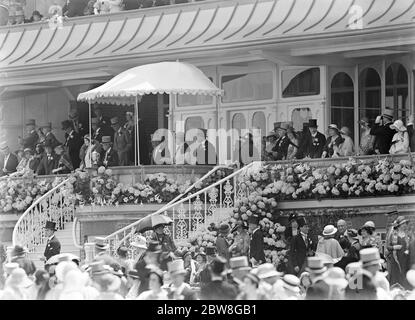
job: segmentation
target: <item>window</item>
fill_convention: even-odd
[[[366,117],[370,120],[374,120],[381,112],[381,81],[380,77],[378,73],[375,69],[371,68],[366,68],[360,73],[359,80],[359,119]]]
[[[272,72],[256,72],[258,73],[240,74],[222,76],[221,81],[222,89],[224,90],[224,94],[222,98],[222,102],[238,102],[242,101],[265,100],[273,99],[273,76]]]
[[[354,139],[354,129],[355,125],[354,116],[354,91],[353,82],[351,78],[344,72],[340,72],[335,75],[332,80],[331,85],[331,123],[336,124],[340,128],[344,126],[348,127],[352,134],[351,138]]]
[[[386,73],[386,108],[393,109],[394,111],[394,119],[400,119],[405,120],[409,113],[408,85],[408,75],[406,70],[401,64],[397,63],[393,63],[387,68]]]
[[[266,121],[264,113],[261,111],[259,111],[254,113],[252,121],[252,128],[255,129],[260,129],[261,131],[261,136],[265,136],[267,135],[266,128]]]
[[[317,95],[320,94],[320,68],[316,67],[312,68],[291,69],[282,71],[282,97],[285,98],[307,96]]]
[[[178,95],[178,106],[181,107],[189,106],[206,105],[212,105],[213,103],[213,97],[209,95],[195,95],[181,94],[183,95]],[[209,78],[213,83],[213,78],[209,76]]]
[[[292,113],[291,120],[293,123],[293,127],[297,132],[301,132],[303,129],[303,125],[304,123],[308,123],[310,118],[312,118],[312,114],[310,108],[295,108]]]

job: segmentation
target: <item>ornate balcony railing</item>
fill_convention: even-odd
[[[22,215],[17,222],[14,228],[12,237],[13,245],[20,245],[26,247],[31,252],[36,252],[37,246],[45,244],[45,234],[44,227],[47,220],[55,222],[57,229],[63,229],[66,222],[70,222],[73,221],[75,209],[75,203],[74,198],[71,194],[67,192],[66,184],[69,183],[69,179],[65,179],[33,203]]]
[[[251,164],[238,170],[201,190],[189,195],[189,192],[194,189],[197,182],[188,188],[185,192],[178,196],[160,209],[150,215],[164,214],[172,218],[173,224],[170,228],[166,226],[166,232],[172,235],[173,239],[178,243],[185,241],[196,231],[202,226],[208,225],[214,219],[215,213],[218,209],[232,209],[235,199],[244,196],[245,191],[237,186],[242,181],[241,177],[254,163]],[[110,245],[111,254],[116,254],[117,249],[122,245],[130,248],[131,254],[133,251],[130,245],[138,234],[136,227],[141,219],[117,231],[105,238]],[[198,181],[200,182],[206,179],[216,171],[225,167],[219,166],[213,169]],[[150,236],[151,232],[146,232],[146,238]]]

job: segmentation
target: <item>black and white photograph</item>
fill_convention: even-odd
[[[160,300],[152,314],[190,318],[196,314],[256,315],[260,310],[259,300],[415,300],[415,0],[0,0],[0,300]],[[203,307],[173,307],[180,300],[205,300]]]

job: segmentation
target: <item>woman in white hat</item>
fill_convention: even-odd
[[[340,148],[343,143],[344,143],[345,139],[341,137],[340,131],[336,124],[330,124],[328,127],[328,136],[329,136],[326,141],[326,143],[323,149],[322,158],[329,158],[340,157],[341,155]]]
[[[333,258],[333,259],[337,260],[341,259],[344,255],[344,252],[339,243],[334,237],[335,236],[337,232],[337,228],[336,228],[332,225],[326,225],[323,230],[322,235],[323,236],[319,241],[317,245],[316,253],[321,253],[326,254]]]
[[[389,150],[390,155],[391,154],[401,154],[408,153],[410,152],[409,147],[409,137],[406,126],[404,125],[402,120],[397,120],[389,127],[392,129],[396,131],[396,132],[392,139],[391,146]]]

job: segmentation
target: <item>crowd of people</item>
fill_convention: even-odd
[[[134,254],[127,247],[119,246],[116,255],[109,255],[109,245],[104,238],[96,237],[94,255],[87,264],[74,255],[60,253],[60,244],[54,233],[57,225],[49,220],[45,226],[48,239],[44,254],[45,268],[38,271],[22,246],[15,246],[7,260],[3,249],[0,280],[0,299],[79,300],[262,300],[415,300],[415,238],[407,233],[408,220],[401,216],[394,221],[387,235],[385,257],[381,255],[375,235],[375,227],[373,221],[368,221],[358,230],[348,228],[345,220],[338,220],[337,227],[328,224],[317,241],[312,240],[308,234],[309,227],[305,217],[292,215],[287,230],[287,235],[290,239],[289,268],[284,271],[278,270],[275,265],[265,260],[261,232],[255,217],[249,220],[249,225],[238,224],[234,226],[224,223],[218,227],[219,234],[215,246],[209,246],[192,251],[185,248],[178,249],[172,239],[165,231],[165,225],[155,225],[150,239],[138,234],[130,244]],[[233,245],[228,242],[226,234],[236,231],[240,239]]]
[[[59,5],[60,1],[55,1],[55,4],[50,6],[48,12],[43,15],[36,9],[29,18],[25,17],[24,8],[26,4],[25,0],[2,0],[0,4],[8,7],[9,14],[8,25],[14,25],[28,23],[38,22],[54,18],[55,16],[66,17],[68,18],[80,16],[105,14],[118,12],[126,10],[134,10],[138,9],[186,3],[202,1],[207,1],[205,0],[67,0],[63,6]]]

